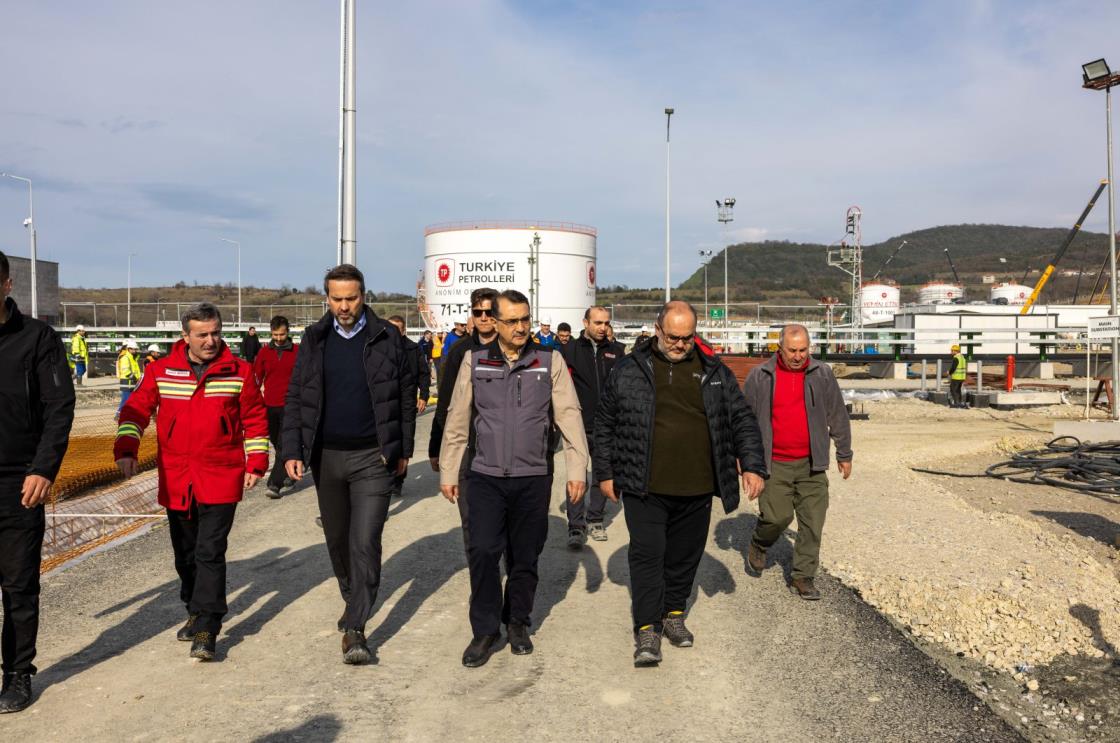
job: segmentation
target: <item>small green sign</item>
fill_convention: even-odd
[[[718,308],[714,307],[709,309],[709,318],[715,320],[724,319],[725,313],[723,308]]]

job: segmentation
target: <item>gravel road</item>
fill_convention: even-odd
[[[195,664],[173,634],[183,619],[166,531],[160,527],[45,578],[36,705],[0,722],[6,740],[434,740],[442,737],[465,741],[680,740],[1012,741],[1022,737],[856,594],[827,576],[822,579],[823,601],[812,603],[793,598],[784,585],[790,547],[783,542],[773,550],[781,563],[756,580],[744,572],[745,546],[756,518],[749,509],[713,520],[711,541],[701,567],[690,626],[698,637],[694,649],[665,648],[665,662],[657,669],[635,670],[631,664],[625,525],[620,517],[609,524],[609,540],[575,553],[566,548],[560,493],[556,489],[536,608],[535,654],[516,658],[503,649],[483,669],[463,669],[458,658],[469,639],[465,607],[469,590],[456,509],[436,495],[438,480],[424,461],[412,465],[404,499],[394,504],[386,532],[382,603],[367,630],[380,663],[362,668],[342,665],[335,622],[341,605],[318,527],[313,489],[307,486],[275,503],[255,489],[241,507],[230,541],[230,615],[219,643],[219,663]],[[859,488],[859,466],[840,501]],[[431,416],[423,417],[417,434],[425,442]]]

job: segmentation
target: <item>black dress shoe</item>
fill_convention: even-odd
[[[29,673],[16,672],[5,674],[3,691],[0,695],[0,714],[13,713],[26,709],[32,702],[31,676]]]
[[[197,614],[189,614],[185,624],[177,631],[176,637],[178,641],[188,642],[192,641],[195,633],[193,627],[199,615]]]
[[[369,663],[374,657],[368,647],[364,632],[357,630],[347,630],[342,639],[342,650],[344,663],[352,665],[361,665]]]
[[[462,662],[465,667],[474,668],[482,666],[486,664],[493,652],[494,646],[500,639],[500,635],[486,635],[474,637],[471,642],[463,653]]]
[[[507,626],[507,635],[511,650],[514,655],[527,655],[533,652],[534,647],[529,635],[527,626],[517,623],[512,623]]]
[[[208,662],[213,660],[215,654],[216,644],[216,637],[213,633],[205,631],[201,631],[194,634],[190,651],[190,657],[203,662]]]

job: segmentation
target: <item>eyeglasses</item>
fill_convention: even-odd
[[[508,327],[524,326],[529,327],[531,324],[531,317],[527,315],[520,318],[513,318],[509,319],[503,318],[495,318],[501,323]]]
[[[493,310],[488,308],[480,308],[478,309],[472,309],[471,312],[474,318],[479,318],[485,316],[493,317]]]
[[[679,343],[690,344],[695,340],[695,332],[684,336],[678,336],[667,333],[664,329],[659,326],[657,328],[667,343],[671,345],[675,345]]]

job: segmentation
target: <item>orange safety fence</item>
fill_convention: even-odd
[[[71,559],[147,525],[162,515],[156,499],[156,478],[154,473],[139,475],[126,482],[117,467],[112,454],[117,428],[112,408],[93,408],[77,412],[71,432],[68,449],[46,505],[47,529],[44,538],[41,572],[46,572]],[[151,470],[156,464],[156,432],[153,425],[142,437],[139,453],[140,470]]]

